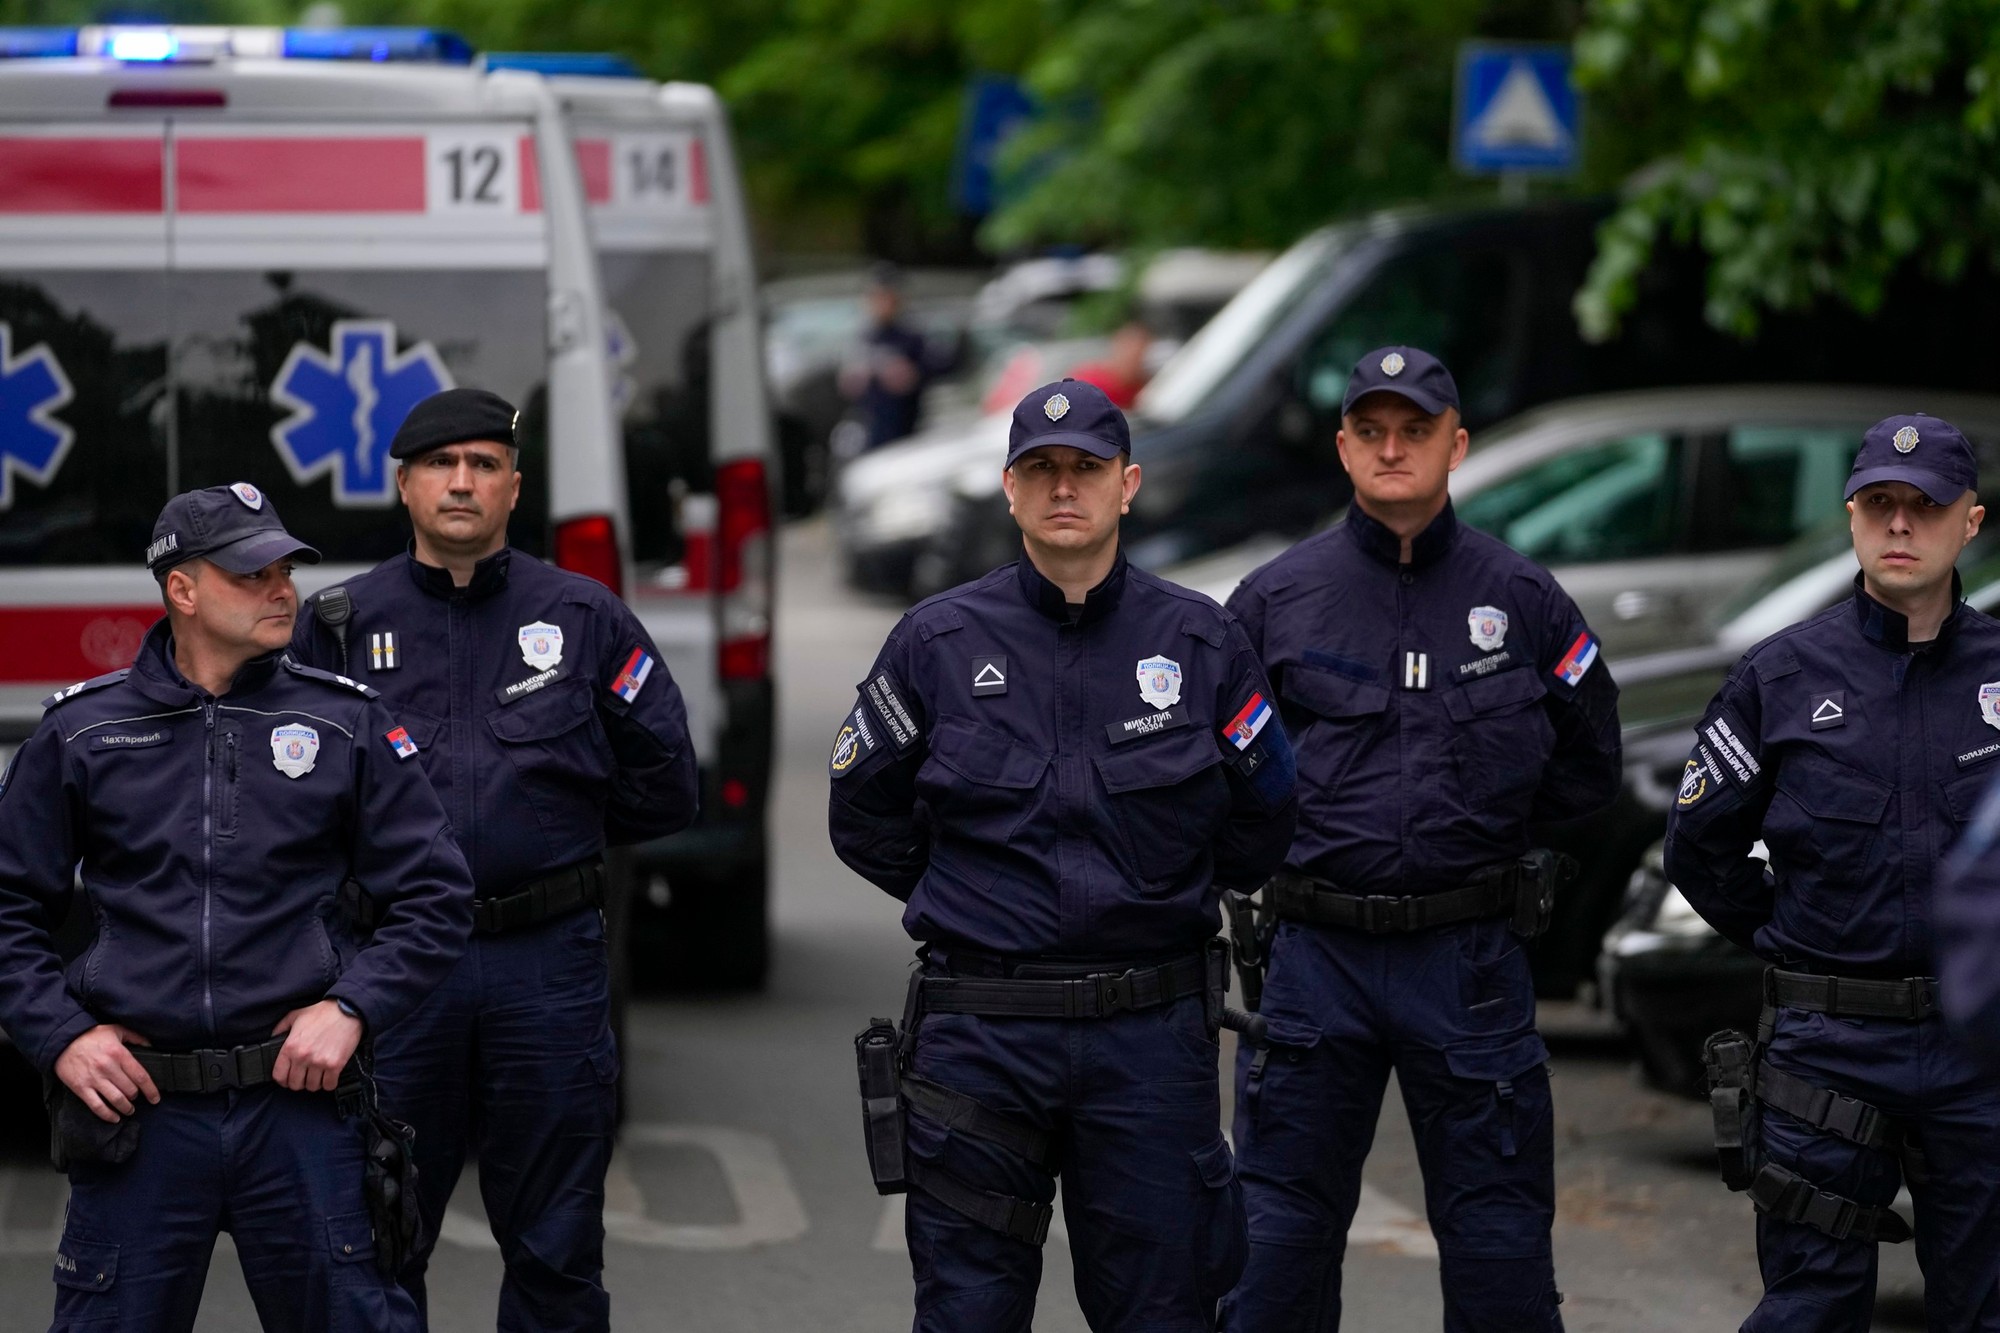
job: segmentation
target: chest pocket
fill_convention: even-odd
[[[944,832],[961,831],[974,841],[1008,841],[1032,808],[1048,762],[1047,757],[1019,743],[1002,732],[962,718],[941,718],[930,738],[930,755],[919,773],[918,785],[927,803],[944,816]]]
[[[1443,703],[1454,730],[1452,749],[1460,786],[1469,810],[1476,815],[1495,805],[1504,809],[1531,800],[1553,746],[1554,728],[1540,705],[1547,694],[1536,671],[1530,665],[1506,671],[1444,691]]]
[[[1165,880],[1180,873],[1196,860],[1213,840],[1227,816],[1229,799],[1216,740],[1206,726],[1186,728],[1094,758],[1134,869],[1143,880]]]
[[[1838,947],[1843,930],[1854,923],[1862,892],[1883,882],[1887,857],[1880,829],[1895,788],[1887,781],[1810,748],[1785,757],[1775,778],[1776,791],[1764,823],[1774,862],[1784,869],[1784,890],[1777,895],[1776,915],[1786,931],[1804,943],[1831,950]]]
[[[487,716],[488,725],[507,757],[531,789],[555,785],[592,788],[608,782],[610,771],[608,748],[592,707],[590,682],[579,679],[556,683],[515,703],[499,707]]]
[[[1954,821],[1961,825],[1971,821],[1986,793],[2000,776],[2000,766],[1989,762],[1943,782],[1946,804]]]
[[[1288,662],[1284,667],[1279,691],[1286,725],[1293,737],[1300,767],[1301,789],[1322,797],[1331,797],[1364,749],[1379,734],[1391,693],[1384,685],[1354,681],[1331,673]]]

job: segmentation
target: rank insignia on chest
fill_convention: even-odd
[[[976,697],[1004,695],[1007,691],[1007,661],[1005,656],[975,656],[972,660],[972,678],[971,693]]]
[[[1468,615],[1469,634],[1471,643],[1483,652],[1493,652],[1503,647],[1508,626],[1508,617],[1504,611],[1491,606],[1479,606],[1471,609]]]
[[[1813,696],[1809,721],[1810,730],[1819,731],[1844,726],[1845,721],[1844,704],[1844,690]]]
[[[1142,700],[1156,709],[1167,709],[1179,701],[1181,692],[1182,670],[1178,662],[1160,655],[1138,660],[1136,674]]]
[[[561,663],[564,638],[561,627],[540,621],[519,627],[518,635],[520,650],[524,660],[529,666],[539,671],[553,667]]]
[[[392,631],[371,633],[369,647],[371,672],[383,672],[398,669],[400,660],[396,634]]]
[[[296,779],[312,772],[321,743],[316,729],[300,724],[285,724],[274,728],[270,738],[274,766],[289,778]]]
[[[2000,682],[1980,684],[1977,691],[1977,701],[1981,717],[1987,724],[2000,729]]]
[[[1416,651],[1405,651],[1402,684],[1405,691],[1427,691],[1432,687],[1427,653]]]

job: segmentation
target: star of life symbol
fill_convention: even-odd
[[[53,413],[73,400],[73,388],[49,346],[39,343],[17,357],[14,353],[11,325],[0,321],[0,512],[9,509],[14,501],[13,478],[17,473],[44,488],[53,480],[75,438],[72,428],[53,417]]]
[[[383,507],[395,500],[393,469],[388,453],[395,432],[417,402],[455,384],[434,348],[426,341],[399,353],[394,323],[384,320],[338,320],[332,326],[329,352],[304,341],[293,345],[272,384],[271,401],[293,413],[272,429],[272,441],[294,480],[302,486],[324,474],[332,474],[334,505],[343,508]]]
[[[1053,422],[1061,420],[1070,409],[1070,402],[1064,394],[1058,393],[1051,397],[1045,402],[1043,410],[1048,419]]]
[[[296,779],[312,771],[320,745],[317,729],[299,724],[286,724],[273,728],[270,740],[274,766],[288,777]]]
[[[1405,359],[1398,353],[1391,352],[1383,358],[1379,366],[1384,374],[1392,378],[1400,374],[1406,364]]]
[[[1899,453],[1908,454],[1916,448],[1920,440],[1919,432],[1912,426],[1906,425],[1897,431],[1892,440],[1893,446]]]

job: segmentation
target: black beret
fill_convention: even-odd
[[[498,395],[486,390],[473,388],[451,388],[432,395],[413,407],[395,434],[389,451],[392,458],[403,459],[443,446],[468,441],[492,441],[518,448],[516,429],[519,414],[516,408]]]

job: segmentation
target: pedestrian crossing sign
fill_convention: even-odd
[[[1476,175],[1502,173],[1566,174],[1576,170],[1580,157],[1580,105],[1572,80],[1572,56],[1568,46],[1471,42],[1461,46],[1457,74],[1453,142],[1453,162],[1463,172]]]

